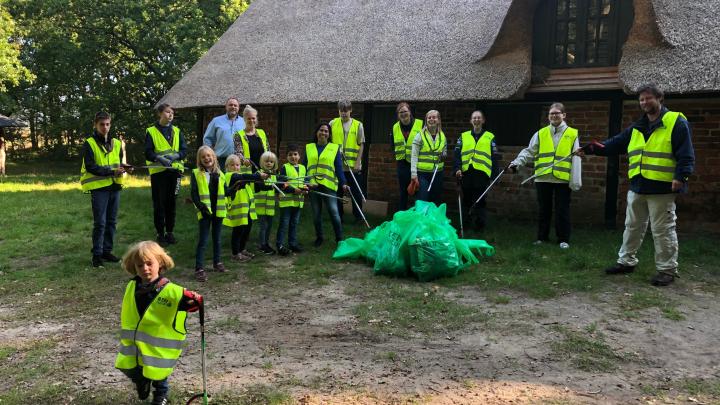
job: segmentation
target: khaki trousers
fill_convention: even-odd
[[[676,233],[675,194],[638,194],[630,190],[627,195],[627,207],[623,243],[619,251],[618,263],[627,266],[634,266],[638,265],[637,253],[643,241],[649,222],[653,238],[655,253],[655,263],[657,271],[670,274],[677,275],[678,242]]]

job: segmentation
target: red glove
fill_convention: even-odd
[[[413,178],[415,179],[412,179],[407,189],[408,194],[412,196],[413,195],[416,193],[420,186],[419,184],[419,180],[417,178]]]
[[[183,295],[188,300],[187,303],[189,307],[186,312],[194,312],[198,311],[200,307],[203,303],[203,296],[193,291],[185,289]]]

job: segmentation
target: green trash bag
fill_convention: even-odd
[[[436,238],[419,237],[410,244],[411,268],[420,281],[430,281],[442,277],[455,276],[461,267],[461,263],[453,242],[444,237]]]

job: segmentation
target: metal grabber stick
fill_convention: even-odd
[[[489,191],[500,178],[504,173],[510,167],[509,163],[505,168],[503,168],[499,174],[493,180],[488,186],[485,190],[480,196],[472,205],[469,210],[471,213],[473,209],[482,199]]]
[[[285,194],[276,184],[272,183],[272,187],[281,194],[284,198]],[[257,169],[255,170],[259,171],[261,170],[258,165],[254,163],[251,159],[246,159]]]
[[[356,200],[352,192],[348,193],[350,194],[352,200],[359,212],[363,220],[367,227],[367,228],[371,228],[362,210]]]
[[[460,234],[461,238],[464,238],[463,218],[462,205],[462,181],[461,179],[457,179],[458,196],[459,218],[460,230]]]
[[[366,199],[359,184],[359,183],[356,178],[353,171],[353,168],[350,167],[347,161],[343,152],[341,150],[341,156],[343,161],[348,168],[351,176],[357,188],[357,189],[361,195],[363,203],[364,202],[366,202]]]
[[[427,192],[428,191],[429,193],[431,189],[437,173],[438,167],[437,163],[436,162],[435,166],[431,180],[429,184]]]
[[[203,405],[208,405],[207,383],[206,360],[206,350],[205,333],[204,310],[204,300],[200,302],[199,311],[200,324],[201,338],[201,362],[202,376],[203,392],[195,395],[190,398],[186,404],[187,405],[191,404],[195,400],[202,397],[203,401]]]

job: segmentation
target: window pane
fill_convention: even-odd
[[[589,41],[595,41],[596,39],[596,22],[593,20],[589,20],[587,26],[587,31],[586,40]]]
[[[558,0],[557,5],[557,17],[564,17],[565,15],[566,4],[567,0]]]
[[[598,55],[597,59],[599,63],[604,64],[606,65],[610,63],[609,56],[609,51],[608,42],[606,41],[602,41],[600,42],[599,42],[597,47],[598,53]]]
[[[609,0],[603,0],[602,7],[602,15],[607,16],[610,14],[611,10],[611,1]]]
[[[555,45],[555,51],[554,62],[557,64],[561,64],[559,65],[565,64],[565,60],[564,55],[565,57],[564,50],[564,46],[562,45]]]
[[[602,19],[600,23],[600,28],[599,39],[602,40],[607,40],[609,35],[609,24],[607,20],[608,19]]]
[[[567,47],[567,65],[571,65],[575,64],[575,45],[574,43],[570,43]]]
[[[558,22],[557,26],[556,37],[556,43],[563,43],[566,41],[567,27],[567,23],[565,22]]]
[[[568,34],[567,39],[568,37],[568,42],[575,42],[576,36],[576,23],[573,21],[568,23]]]
[[[576,18],[576,11],[577,7],[576,6],[577,0],[568,0],[569,4],[569,18],[573,19]]]
[[[598,9],[598,0],[590,0],[589,8],[588,13],[589,17],[593,17],[592,18],[596,17]]]
[[[586,61],[588,64],[592,64],[596,62],[595,52],[596,50],[595,46],[595,42],[589,42],[587,43],[586,54]]]

